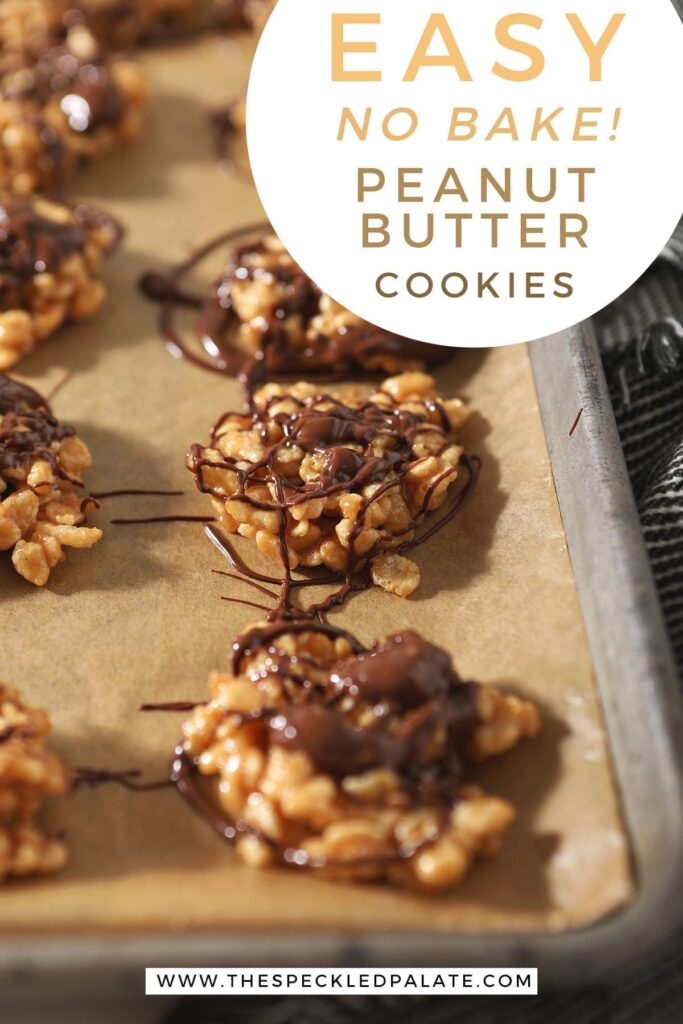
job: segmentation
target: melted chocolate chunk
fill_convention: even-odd
[[[335,776],[354,775],[382,766],[410,774],[412,762],[437,724],[443,725],[448,735],[448,774],[452,782],[461,772],[460,751],[476,726],[475,702],[477,686],[460,681],[447,653],[411,630],[395,635],[367,650],[351,635],[335,627],[303,619],[296,622],[282,620],[254,628],[234,643],[233,670],[237,675],[246,671],[245,659],[263,651],[269,655],[261,672],[293,681],[305,694],[318,690],[323,703],[294,703],[267,716],[269,743],[306,753],[320,771]],[[333,667],[324,683],[314,683],[305,660],[288,653],[277,641],[294,633],[316,633],[333,640],[343,637],[355,653]],[[348,710],[363,705],[375,706],[375,725],[360,730],[348,718]],[[337,704],[342,697],[352,702],[342,711]],[[384,724],[389,716],[399,716],[390,728]]]
[[[49,462],[56,475],[66,480],[70,479],[60,467],[51,446],[55,443],[74,435],[75,431],[72,427],[60,424],[50,411],[48,406],[37,392],[1,374],[0,376],[0,471],[26,466],[39,459]],[[71,480],[77,485],[81,481]]]
[[[270,741],[273,745],[292,750],[300,750],[306,753],[320,771],[336,777],[360,774],[394,759],[391,740],[381,734],[361,731],[349,725],[337,711],[318,705],[306,705],[293,705],[273,716],[268,723]]]
[[[72,130],[80,133],[92,131],[103,125],[116,123],[125,113],[125,103],[122,93],[104,67],[93,65],[86,65],[80,69],[78,76],[71,84],[67,93],[62,99],[60,105],[67,117],[69,126]]]
[[[100,60],[84,61],[75,56],[67,46],[57,45],[43,54],[32,64],[9,76],[2,88],[2,94],[8,100],[31,101],[43,107],[57,97],[72,130],[80,133],[93,131],[99,127],[117,122],[125,111],[125,102],[122,92]]]
[[[82,223],[61,223],[41,216],[30,199],[13,196],[4,196],[0,201],[0,308],[9,309],[24,307],[22,289],[37,274],[51,271],[72,253],[82,251],[86,241],[85,229]]]
[[[393,707],[403,710],[409,710],[429,700],[445,697],[461,683],[446,652],[430,643],[414,631],[410,630],[392,636],[353,659],[344,661],[332,672],[330,679],[333,686],[355,698],[377,704],[388,702]]]
[[[447,730],[449,775],[452,780],[461,774],[460,749],[476,726],[475,697],[477,687],[461,682],[454,670],[449,655],[413,631],[406,631],[340,662],[330,673],[324,691],[350,697],[354,706],[369,704],[376,707],[376,726],[359,729],[350,724],[345,714],[335,707],[317,704],[297,704],[275,713],[269,722],[270,740],[275,745],[304,751],[320,771],[335,776],[353,775],[381,766],[410,774],[413,759],[420,753],[421,745],[439,722]],[[393,729],[387,731],[381,724],[388,714],[401,716]],[[283,674],[287,674],[286,658]]]
[[[323,465],[320,475],[320,483],[323,488],[333,488],[343,484],[348,485],[354,480],[361,482],[363,486],[381,478],[385,471],[385,465],[382,459],[376,458],[367,458],[356,451],[343,447],[333,447],[326,450],[323,457]]]
[[[0,416],[10,412],[17,412],[21,410],[32,411],[43,409],[49,412],[48,404],[39,393],[30,387],[12,379],[4,374],[0,374]]]

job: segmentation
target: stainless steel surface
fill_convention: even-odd
[[[3,991],[69,993],[141,992],[144,965],[372,964],[391,965],[537,965],[544,983],[589,983],[644,957],[682,922],[683,842],[683,716],[679,689],[595,341],[590,329],[583,326],[556,337],[531,344],[530,351],[560,505],[612,749],[616,773],[633,850],[639,893],[630,907],[609,920],[572,933],[516,936],[464,934],[372,935],[175,934],[98,938],[61,936],[0,944],[0,986]],[[572,437],[569,432],[580,408],[584,412]]]

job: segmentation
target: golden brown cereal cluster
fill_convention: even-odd
[[[0,70],[4,70],[10,61],[15,62],[20,53],[40,54],[47,49],[62,25],[62,18],[66,8],[66,3],[62,6],[59,0],[3,0],[0,4]]]
[[[104,57],[94,36],[80,20],[70,21],[56,32],[51,32],[49,18],[41,20],[38,6],[31,4],[24,19],[12,17],[12,8],[0,18],[0,40],[4,37],[13,42],[26,30],[26,45],[20,49],[4,48],[0,66],[0,188],[9,188],[19,194],[55,190],[65,173],[81,160],[100,158],[123,144],[137,140],[142,134],[144,109],[147,103],[147,91],[143,73],[136,62],[124,56]]]
[[[27,580],[37,586],[45,585],[53,568],[66,558],[64,547],[89,548],[101,538],[101,530],[85,526],[88,513],[97,503],[79,493],[82,487],[81,474],[91,463],[90,452],[71,427],[60,424],[37,393],[0,375],[0,552],[10,552],[14,569]]]
[[[118,228],[111,219],[83,207],[72,208],[40,197],[18,197],[0,191],[0,371],[9,368],[30,352],[37,342],[52,334],[67,320],[78,320],[89,316],[99,308],[106,294],[104,286],[98,278],[98,272],[104,255],[112,251],[119,238]]]
[[[189,33],[193,33],[209,28],[224,28],[242,23],[242,0],[123,0],[79,0],[75,4],[66,0],[67,10],[76,10],[99,41],[109,47],[126,47],[150,41],[160,41]]]
[[[225,414],[216,424],[208,447],[194,445],[186,460],[200,490],[209,494],[223,530],[252,539],[263,554],[282,563],[285,552],[290,569],[324,566],[348,577],[369,563],[374,582],[385,589],[404,597],[415,591],[420,579],[418,567],[400,553],[414,543],[417,528],[432,514],[446,505],[451,487],[458,479],[463,451],[455,436],[467,417],[466,407],[458,399],[440,400],[432,378],[416,371],[385,380],[368,398],[355,391],[326,393],[314,384],[266,385],[253,396],[253,412]]]
[[[345,879],[383,879],[435,892],[457,884],[477,857],[494,854],[515,813],[509,802],[486,794],[468,779],[471,763],[506,752],[522,738],[538,733],[538,713],[532,704],[502,694],[494,687],[463,683],[453,669],[448,655],[412,631],[398,634],[364,652],[353,638],[329,626],[277,624],[256,627],[236,645],[232,673],[212,675],[210,703],[197,707],[184,726],[182,755],[176,762],[179,786],[221,832],[233,833],[241,858],[255,866],[278,863],[318,869],[328,876]]]
[[[254,368],[260,379],[300,379],[323,373],[327,377],[350,375],[354,369],[392,374],[409,370],[422,370],[427,365],[441,362],[451,351],[439,346],[423,344],[391,333],[362,320],[324,293],[298,265],[276,236],[265,234],[230,250],[224,273],[214,282],[212,295],[204,305],[198,329],[208,349],[219,351],[239,369],[251,358],[257,360]],[[217,128],[224,130],[226,117],[233,132],[240,130],[244,115],[244,103],[239,101],[217,115]]]
[[[64,762],[45,747],[44,742],[51,728],[46,712],[25,706],[15,691],[0,682],[0,881],[9,876],[23,876],[60,870],[67,861],[67,849],[62,841],[46,835],[34,824],[33,819],[44,797],[67,794],[71,784],[70,772]]]

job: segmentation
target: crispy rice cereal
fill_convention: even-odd
[[[44,711],[25,706],[15,691],[0,683],[0,878],[52,872],[61,869],[67,861],[67,849],[62,841],[46,835],[35,826],[33,819],[44,797],[67,794],[71,785],[71,774],[64,762],[45,747],[44,742],[50,731],[49,719]]]
[[[99,308],[106,294],[104,286],[97,276],[102,258],[116,246],[119,234],[116,224],[104,215],[83,207],[73,209],[39,197],[23,198],[0,192],[0,371],[9,368],[30,352],[36,343],[54,332],[67,320],[87,318]]]
[[[435,892],[452,886],[463,877],[476,857],[494,854],[515,813],[511,805],[465,781],[468,763],[507,751],[523,737],[536,735],[540,725],[535,706],[490,687],[463,683],[453,669],[448,655],[413,632],[403,632],[363,652],[350,636],[326,626],[277,624],[256,628],[236,645],[232,674],[213,674],[210,703],[197,707],[183,727],[184,744],[175,768],[180,788],[222,832],[232,828],[240,856],[249,864],[261,866],[276,862],[319,869],[329,876],[347,879],[385,879]],[[220,782],[207,793],[198,777]]]
[[[142,134],[147,93],[144,75],[135,60],[120,56],[104,58],[95,39],[79,20],[69,23],[69,28],[56,34],[45,47],[32,43],[36,50],[4,51],[0,71],[0,187],[9,188],[19,194],[53,190],[60,182],[63,174],[80,161],[99,158],[123,144],[137,140]]]
[[[228,28],[245,24],[262,29],[274,4],[267,0],[1,0],[0,5],[0,46],[3,52],[22,51],[37,55],[44,53],[64,29],[85,25],[100,44],[108,48],[127,47],[152,40],[161,40],[210,28]]]
[[[235,26],[242,22],[242,0],[78,0],[77,4],[69,5],[77,8],[96,37],[108,46],[127,46],[196,32],[209,28],[223,28]]]
[[[0,72],[6,70],[6,65],[16,61],[18,54],[40,55],[48,46],[60,29],[66,3],[62,6],[60,0],[3,0],[0,4]]]
[[[257,359],[254,367],[260,379],[293,379],[322,373],[328,377],[344,375],[355,368],[368,372],[397,373],[440,362],[452,355],[451,350],[410,340],[387,332],[364,321],[323,293],[298,265],[275,236],[267,234],[231,249],[224,272],[214,283],[211,295],[204,303],[198,326],[199,335],[207,351],[218,352],[238,373],[250,359]],[[243,105],[239,102],[213,116],[216,132],[238,131],[243,115]]]
[[[419,583],[419,571],[399,553],[414,541],[416,528],[431,514],[445,505],[451,485],[457,480],[463,450],[454,436],[467,418],[467,410],[459,399],[439,400],[433,379],[422,373],[408,373],[386,380],[368,399],[353,391],[343,394],[326,394],[313,384],[268,385],[254,395],[252,413],[227,413],[214,427],[209,447],[193,446],[186,460],[200,490],[211,495],[213,505],[224,531],[250,538],[264,555],[282,562],[285,548],[290,569],[324,566],[348,577],[369,562],[376,584],[407,597]]]
[[[101,530],[85,526],[88,513],[97,503],[78,494],[82,487],[80,475],[91,463],[90,452],[71,427],[59,424],[40,395],[0,374],[0,551],[10,551],[15,570],[28,581],[38,586],[45,585],[53,568],[66,558],[63,547],[89,548],[101,538]]]

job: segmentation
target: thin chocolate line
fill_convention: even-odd
[[[212,569],[210,573],[231,579],[250,586],[254,589],[275,600],[278,600],[278,595],[264,587],[254,581],[234,573],[229,573],[222,570]]]
[[[437,364],[452,356],[452,349],[421,343],[383,330],[365,322],[346,326],[329,335],[316,334],[312,344],[300,350],[294,347],[283,325],[288,316],[297,315],[309,324],[319,312],[321,291],[309,277],[294,264],[286,269],[263,244],[264,235],[273,229],[264,222],[225,232],[208,241],[168,274],[146,273],[139,280],[139,287],[145,296],[161,304],[158,326],[170,354],[203,369],[239,379],[251,393],[258,382],[274,381],[289,382],[314,377],[319,380],[337,381],[359,371],[369,380],[378,376],[378,368],[371,369],[378,355]],[[230,342],[230,328],[240,324],[229,293],[232,279],[253,273],[253,268],[239,264],[249,246],[239,247],[231,254],[225,274],[214,284],[214,293],[205,297],[179,287],[183,278],[217,248],[255,236],[252,250],[263,251],[274,263],[266,269],[283,284],[286,295],[280,307],[268,315],[256,350],[251,356]],[[191,351],[174,322],[177,306],[200,309],[197,343],[204,349],[204,356]]]
[[[182,262],[167,275],[151,273],[142,274],[137,285],[146,297],[161,303],[158,325],[160,334],[165,340],[167,351],[177,359],[183,359],[203,369],[233,376],[239,376],[239,368],[220,359],[213,362],[195,355],[187,349],[175,327],[174,320],[175,309],[178,304],[198,308],[203,304],[204,297],[180,290],[179,285],[180,280],[217,248],[253,235],[258,235],[269,229],[268,222],[261,222],[226,231],[197,248]]]
[[[344,860],[334,860],[312,855],[300,848],[282,847],[254,826],[243,820],[231,820],[217,809],[202,792],[197,782],[197,768],[182,747],[177,746],[171,766],[171,781],[181,795],[202,819],[206,821],[222,839],[232,843],[241,837],[251,836],[268,845],[280,863],[288,867],[312,870],[352,869],[367,866],[379,866],[409,860],[418,855],[420,851],[436,843],[447,827],[448,815],[444,813],[437,833],[418,845],[402,847],[393,854],[381,854]]]
[[[46,402],[47,404],[51,403],[55,396],[61,391],[74,375],[74,370],[68,370],[56,383],[46,395]]]
[[[262,582],[280,587],[279,595],[267,594],[277,599],[278,605],[268,613],[270,620],[294,616],[323,619],[325,615],[335,608],[341,607],[351,594],[367,589],[370,584],[369,561],[377,551],[373,550],[364,554],[365,568],[359,572],[354,549],[355,535],[351,537],[348,566],[346,572],[313,578],[293,579],[290,574],[278,579],[258,572],[247,565],[235,551],[229,541],[217,526],[209,525],[204,529],[210,539],[245,582],[249,581],[259,589]],[[403,553],[420,546],[438,533],[460,513],[470,501],[478,483],[482,461],[476,456],[462,456],[459,463],[468,472],[468,479],[464,487],[455,495],[446,512],[419,535],[396,546],[393,550],[397,553]],[[337,591],[321,602],[311,605],[306,610],[298,610],[293,607],[289,595],[292,590],[311,587],[335,585],[341,581],[342,585]],[[435,488],[455,470],[449,470],[434,482],[427,492],[422,507],[404,532],[409,532],[415,525],[415,521],[425,515]],[[371,499],[365,499],[368,507],[382,496],[386,489],[396,485],[399,481],[390,481],[384,489],[380,488]],[[364,512],[358,515],[356,535],[361,531],[364,524]],[[283,565],[290,566],[287,554],[281,550]]]
[[[202,516],[178,515],[176,516],[162,516],[138,519],[113,519],[110,521],[111,525],[140,525],[164,523],[203,523],[203,524],[215,522],[215,518]]]
[[[180,712],[185,713],[191,711],[200,706],[202,702],[180,701],[175,702],[155,703],[146,703],[139,705],[138,711],[142,712]]]
[[[93,788],[107,784],[114,784],[131,791],[140,792],[154,791],[171,787],[174,783],[168,779],[147,783],[137,781],[141,774],[139,770],[111,771],[104,769],[76,768],[73,786],[75,790],[84,787]]]
[[[584,410],[585,409],[581,408],[578,413],[573,425],[569,433],[569,437],[573,437],[576,430],[583,415]]]
[[[122,489],[105,492],[94,492],[91,496],[96,499],[101,500],[111,498],[126,496],[183,496],[185,492],[176,490],[156,490],[134,489]]]
[[[272,609],[265,605],[242,599],[229,597],[221,595],[220,600],[227,603],[231,603],[252,608],[270,613]]]

